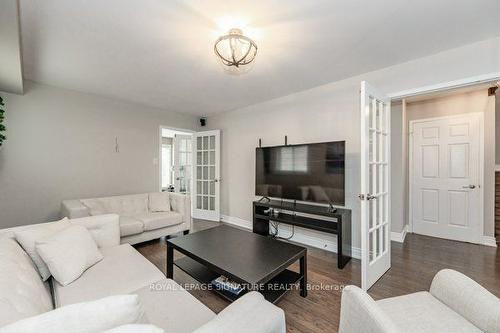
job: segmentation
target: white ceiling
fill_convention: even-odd
[[[204,115],[235,109],[299,91],[323,84],[481,40],[500,35],[500,6],[498,0],[279,0],[253,1],[188,0],[184,1],[161,0],[20,0],[24,74],[25,78],[52,85],[132,101],[173,111]],[[213,55],[213,41],[222,33],[221,26],[228,22],[224,18],[231,17],[244,23],[244,30],[256,40],[259,50],[254,68],[246,75],[232,76],[225,73]]]

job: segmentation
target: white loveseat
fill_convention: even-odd
[[[472,332],[500,333],[500,299],[468,277],[454,270],[444,269],[437,273],[432,282],[429,292],[424,291],[406,295],[374,301],[367,293],[355,286],[348,286],[343,290],[341,304],[340,333],[443,333],[448,332],[459,333]]]
[[[157,196],[161,193],[149,193],[86,199],[66,200],[62,202],[61,213],[62,217],[67,217],[71,219],[92,216],[107,214],[118,214],[120,217],[120,234],[122,243],[136,244],[181,232],[187,233],[192,229],[191,206],[190,198],[188,195],[166,192],[160,194],[168,197],[170,205],[170,210],[160,212],[152,211],[151,206],[152,196]]]
[[[251,333],[285,333],[285,319],[283,311],[265,300],[261,294],[255,292],[249,293],[230,305],[217,315],[172,280],[165,278],[164,274],[131,246],[127,244],[120,244],[119,219],[117,215],[111,214],[70,220],[70,222],[84,226],[88,229],[103,255],[104,259],[88,269],[75,281],[64,287],[52,279],[53,293],[52,297],[48,282],[44,283],[30,258],[13,237],[12,230],[0,232],[0,333],[1,327],[26,318],[34,316],[71,304],[96,300],[108,296],[127,294],[137,294],[149,323],[164,329],[165,333],[227,333],[232,332]]]

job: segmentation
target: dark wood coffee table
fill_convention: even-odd
[[[300,282],[300,293],[302,297],[307,297],[307,248],[280,241],[271,239],[267,237],[227,226],[219,226],[177,238],[167,240],[167,278],[173,278],[173,267],[176,266],[200,282],[209,284],[218,276],[223,275],[246,286],[245,290],[237,296],[227,291],[211,288],[216,292],[229,301],[233,301],[250,290],[259,290],[268,301],[275,303],[289,290]],[[300,261],[300,273],[295,272],[286,268],[298,260]],[[186,256],[175,261],[173,259],[174,249],[184,254]]]

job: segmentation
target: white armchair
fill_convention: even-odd
[[[422,332],[477,332],[500,333],[500,299],[466,276],[454,270],[446,269],[437,273],[432,282],[429,292],[422,292],[375,301],[366,292],[355,286],[347,286],[343,291],[341,305],[340,333],[392,333],[401,332],[405,333]]]

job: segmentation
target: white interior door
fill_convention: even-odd
[[[193,217],[203,219],[216,221],[220,221],[220,130],[214,130],[212,131],[199,132],[194,134],[194,143],[195,161],[193,197]]]
[[[361,209],[362,260],[362,289],[367,290],[391,267],[390,234],[391,222],[390,205],[390,99],[379,93],[364,81],[361,84]]]
[[[479,242],[480,228],[482,221],[481,190],[481,178],[482,160],[480,152],[482,113],[472,113],[462,115],[414,121],[411,123],[412,143],[411,182],[412,228],[414,233],[469,242]]]
[[[191,193],[192,153],[192,135],[184,135],[176,134],[173,139],[174,153],[173,152],[174,160],[174,166],[173,170],[174,176],[174,191],[178,193],[182,193],[187,194]]]

